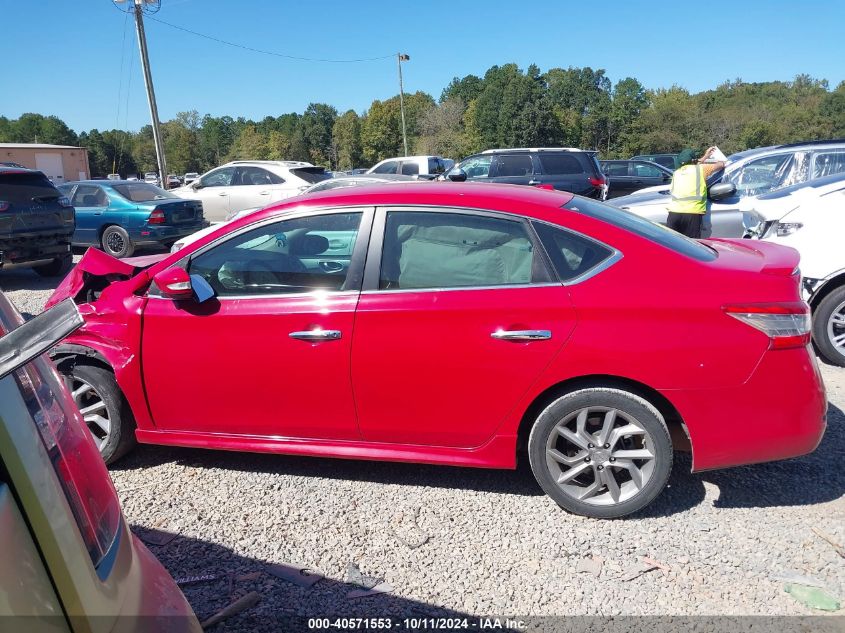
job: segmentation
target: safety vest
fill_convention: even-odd
[[[706,214],[707,193],[705,176],[701,165],[685,165],[676,170],[673,174],[670,191],[671,200],[668,206],[668,211],[676,213],[695,214]]]

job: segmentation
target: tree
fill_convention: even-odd
[[[254,124],[248,124],[243,127],[235,139],[228,156],[228,160],[266,160],[268,157],[269,149],[266,138],[261,135]]]
[[[364,159],[371,164],[390,157],[403,155],[403,147],[399,95],[384,101],[374,101],[362,124],[361,137]],[[404,96],[407,135],[409,147],[413,147],[418,133],[418,123],[429,110],[435,106],[434,99],[423,91]]]
[[[483,87],[483,80],[475,75],[468,75],[461,79],[455,77],[450,83],[442,92],[440,98],[440,104],[450,100],[458,100],[464,103],[468,103],[476,99],[479,95]]]
[[[335,120],[332,131],[333,151],[337,158],[336,169],[347,170],[361,166],[363,158],[363,151],[361,137],[361,120],[355,111],[349,110]]]

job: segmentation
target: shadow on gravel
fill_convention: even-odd
[[[544,494],[536,482],[527,464],[520,465],[516,471],[451,467],[404,463],[245,453],[171,447],[138,445],[135,450],[110,468],[114,470],[132,470],[172,462],[187,466],[206,468],[218,468],[246,472],[256,472],[290,476],[313,477],[352,481],[363,481],[375,483],[469,490],[526,496],[540,496]]]
[[[30,269],[26,268],[4,271],[0,271],[0,287],[3,291],[30,290],[53,290],[59,283],[62,278],[54,277],[42,277]]]
[[[845,495],[845,472],[840,466],[845,450],[845,413],[830,402],[828,408],[828,427],[818,449],[809,455],[789,460],[703,473],[699,477],[718,486],[720,490],[720,495],[714,506],[724,508],[744,508],[809,505],[833,501]]]
[[[402,619],[407,618],[473,618],[468,614],[386,593],[351,599],[347,596],[359,586],[325,577],[308,589],[277,578],[266,571],[267,565],[274,563],[309,565],[314,561],[267,561],[241,556],[221,545],[185,536],[179,536],[165,545],[147,545],[175,579],[213,575],[215,579],[181,585],[182,590],[201,622],[249,592],[256,592],[262,597],[257,605],[225,620],[213,628],[214,631],[242,631],[251,633],[262,631],[308,631],[308,617],[370,617]],[[369,568],[363,563],[360,570],[365,576],[382,577],[386,570]],[[132,531],[140,536],[145,532],[145,526],[132,526]],[[362,630],[355,626],[343,628]],[[324,625],[317,629],[328,630]],[[349,562],[359,563],[351,558]]]

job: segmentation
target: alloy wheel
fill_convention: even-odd
[[[655,453],[651,436],[636,418],[616,408],[592,406],[575,411],[561,420],[550,433],[546,445],[546,463],[550,473],[560,489],[567,495],[578,501],[592,505],[607,506],[625,502],[641,491],[652,477],[655,466]]]
[[[116,232],[112,232],[107,236],[106,243],[109,249],[113,254],[120,253],[124,250],[125,246],[125,242],[123,238],[120,234]]]
[[[106,403],[100,394],[87,382],[76,377],[71,377],[71,391],[73,399],[78,407],[98,449],[102,448],[108,440],[111,430],[111,422]]]
[[[827,327],[827,335],[830,342],[839,353],[845,356],[845,300],[834,308],[828,320]]]

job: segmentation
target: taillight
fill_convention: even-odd
[[[786,349],[806,346],[810,342],[811,334],[811,313],[808,304],[802,301],[793,302],[733,305],[723,307],[727,314],[766,334],[770,339],[770,349]]]
[[[605,177],[600,177],[591,176],[589,179],[590,184],[595,187],[599,187],[605,185],[606,181]]]
[[[164,211],[160,209],[156,208],[151,213],[148,219],[148,224],[164,224],[166,220]]]
[[[7,211],[10,207],[11,206],[9,202],[4,201],[0,201],[0,212],[2,212]]]
[[[28,410],[31,414],[94,566],[98,566],[115,540],[121,523],[121,514],[118,499],[105,465],[77,408],[52,365],[38,358],[15,372],[15,377]]]

